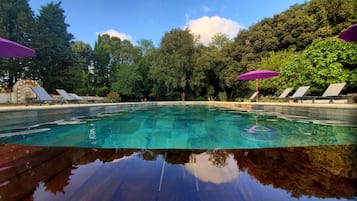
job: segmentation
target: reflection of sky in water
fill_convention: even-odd
[[[145,110],[131,111],[123,111],[112,114],[100,114],[89,117],[79,117],[66,120],[60,120],[26,127],[22,129],[0,131],[0,143],[8,143],[50,146],[72,146],[106,148],[153,148],[184,149],[225,149],[258,148],[299,146],[311,146],[345,144],[353,144],[357,142],[357,127],[335,121],[311,120],[294,116],[281,116],[265,115],[261,113],[252,113],[201,106],[171,106],[167,107],[153,107]]]
[[[212,163],[213,162],[209,160],[210,156],[210,155],[205,152],[200,154],[191,156],[194,158],[190,162],[185,164],[185,169],[193,175],[194,175],[199,179],[204,182],[210,182],[218,184],[221,183],[229,182],[236,178],[239,172],[237,165],[237,163],[234,159],[232,155],[231,155],[226,159],[225,164],[223,167],[218,167]]]
[[[342,174],[339,180],[333,172],[320,171],[323,163],[314,164],[310,161],[308,155],[301,158],[305,151],[315,148],[296,148],[288,151],[284,149],[254,150],[219,150],[198,151],[179,150],[175,151],[145,150],[140,151],[120,150],[105,150],[101,149],[93,150],[74,150],[73,155],[81,154],[82,158],[78,161],[75,157],[71,157],[75,161],[67,173],[63,172],[48,180],[44,177],[38,177],[41,181],[37,182],[33,196],[34,200],[166,200],[239,200],[266,201],[287,200],[291,201],[350,200],[344,196],[357,195],[350,190],[353,184],[351,178],[343,178]],[[328,147],[316,148],[315,153],[320,150],[328,150]],[[144,159],[146,154],[150,155],[149,159]],[[53,161],[57,168],[59,163]],[[299,160],[299,164],[291,162]],[[114,155],[118,153],[118,157],[111,157]],[[301,167],[297,172],[296,167]]]

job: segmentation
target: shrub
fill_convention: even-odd
[[[225,92],[219,92],[218,96],[221,102],[222,101],[227,101],[227,96]]]
[[[112,102],[120,102],[121,100],[120,94],[117,92],[111,92],[107,94],[107,99],[111,101]]]

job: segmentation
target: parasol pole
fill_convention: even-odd
[[[256,102],[258,102],[258,97],[259,93],[258,88],[258,79],[254,80],[256,81],[256,94],[257,92],[256,97]]]

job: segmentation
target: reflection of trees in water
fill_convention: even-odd
[[[64,188],[69,184],[69,179],[72,174],[72,171],[78,168],[72,166],[65,169],[57,176],[46,183],[45,182],[46,191],[50,191],[51,193],[55,194],[58,192],[65,194]]]
[[[64,193],[64,189],[70,183],[69,179],[76,169],[99,160],[104,163],[115,161],[125,157],[134,155],[144,160],[157,160],[160,155],[167,163],[180,165],[195,161],[190,161],[194,156],[205,152],[209,155],[208,160],[215,166],[220,168],[227,165],[227,159],[233,155],[240,170],[245,171],[264,185],[272,185],[276,188],[284,189],[290,192],[293,197],[310,196],[325,198],[331,197],[342,198],[351,198],[357,195],[357,157],[357,145],[285,148],[263,149],[231,150],[144,150],[120,149],[63,148],[41,148],[31,149],[31,147],[17,145],[11,148],[16,152],[9,152],[8,147],[0,146],[0,153],[7,153],[6,158],[13,157],[13,161],[8,160],[0,166],[0,181],[3,185],[0,189],[0,196],[5,199],[19,199],[31,194],[28,190],[36,189],[40,182],[44,182],[46,191]],[[31,150],[26,157],[22,150]],[[16,177],[20,170],[22,172],[21,177]],[[19,184],[26,185],[19,189]],[[7,192],[17,192],[12,194]],[[6,183],[7,179],[11,182]]]
[[[211,150],[213,151],[208,151],[205,153],[209,154],[209,161],[214,165],[217,167],[223,167],[227,165],[226,162],[227,159],[230,153],[225,151],[219,150]]]
[[[157,158],[157,153],[156,153],[153,151],[149,150],[145,149],[147,150],[143,150],[137,155],[144,160],[153,161],[151,160],[156,160]]]
[[[340,198],[351,198],[357,195],[357,170],[356,171],[357,160],[355,156],[357,155],[357,146],[325,146],[320,147],[306,147],[278,149],[247,150],[246,152],[238,151],[234,153],[235,158],[241,171],[246,171],[252,176],[259,180],[263,185],[272,185],[276,188],[284,189],[290,192],[293,197],[300,197],[304,195],[313,196],[323,198],[333,197]],[[333,152],[331,157],[324,158]]]
[[[336,143],[341,144],[349,144],[357,141],[357,136],[352,136],[357,130],[356,128],[344,126],[335,126],[319,124],[312,123],[306,122],[304,123],[291,121],[287,121],[283,120],[273,126],[281,133],[281,134],[285,136],[286,144],[293,146],[323,145],[335,145]]]

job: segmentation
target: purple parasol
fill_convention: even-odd
[[[339,35],[339,38],[344,40],[348,42],[357,42],[357,23],[350,26],[350,27]]]
[[[270,78],[271,77],[278,76],[279,74],[278,72],[267,70],[254,70],[240,75],[235,79],[238,80],[256,80],[256,93],[258,94],[259,93],[258,88],[258,79]],[[258,96],[257,94],[256,96],[256,101],[258,101]]]
[[[21,45],[17,43],[0,37],[0,57],[11,58],[20,58],[31,57],[36,55],[35,51],[25,46]]]

